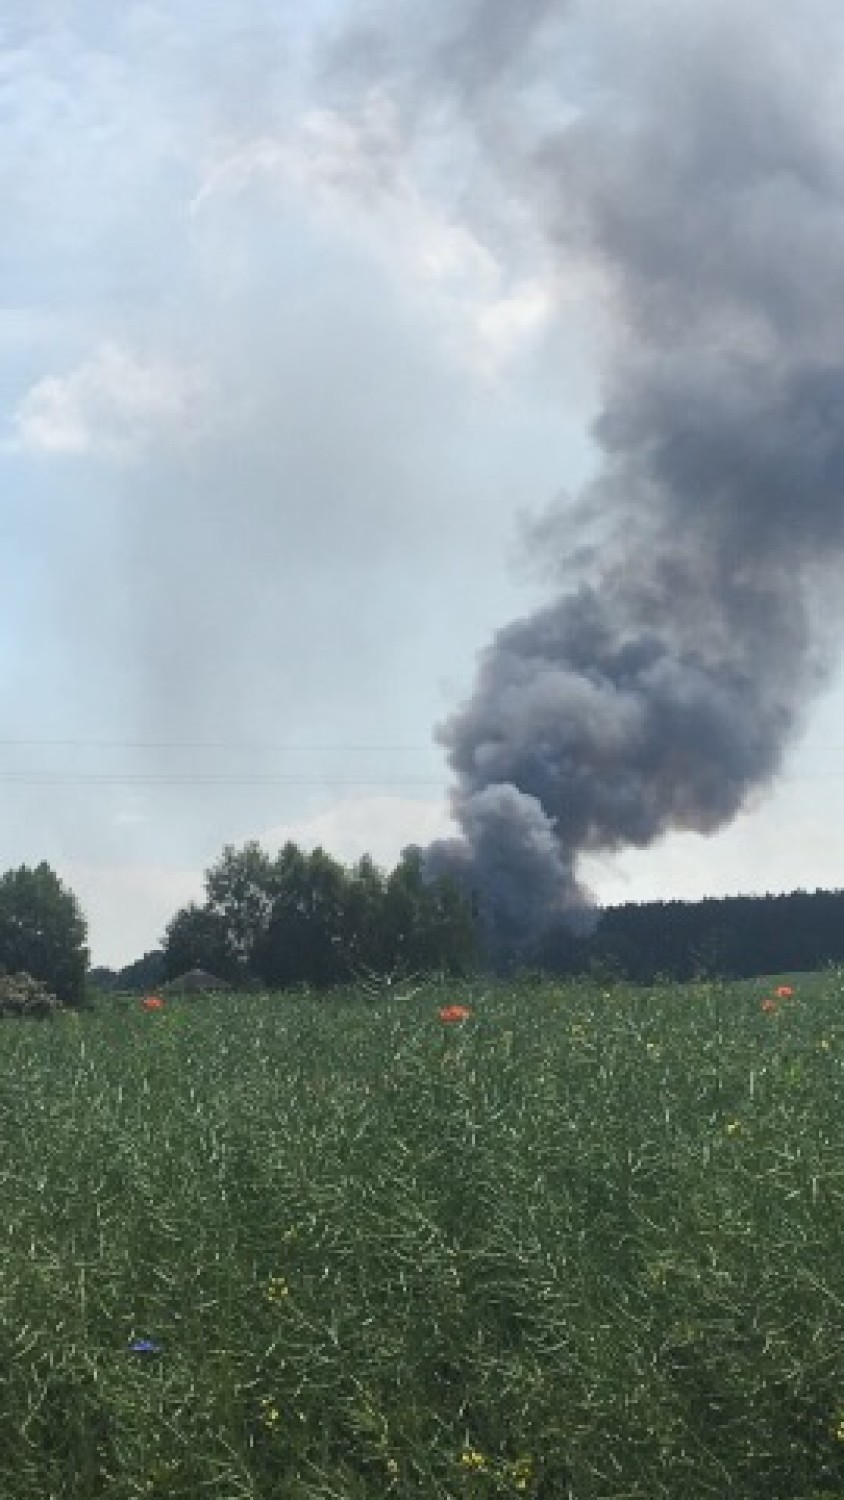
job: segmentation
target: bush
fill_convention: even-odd
[[[41,982],[24,971],[16,974],[0,976],[0,1018],[19,1017],[45,1019],[51,1018],[59,1008],[59,1003],[55,995]]]
[[[85,944],[86,923],[76,899],[47,864],[43,862],[35,868],[23,866],[0,875],[0,965],[3,971],[13,974],[25,972],[41,981],[65,1006],[84,1004],[88,954]]]

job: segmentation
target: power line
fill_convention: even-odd
[[[337,742],[308,743],[304,742],[272,742],[221,740],[147,740],[26,737],[0,737],[0,747],[37,748],[123,749],[166,750],[226,750],[254,753],[320,753],[331,752],[343,754],[365,752],[396,751],[405,752],[430,751],[437,748],[434,741],[416,742],[387,742],[379,741],[355,743]],[[816,748],[835,754],[844,753],[844,743],[827,743]]]
[[[371,775],[366,777],[337,776],[327,774],[305,775],[283,774],[247,775],[203,773],[159,774],[132,773],[0,770],[0,785],[39,787],[170,787],[266,788],[277,787],[381,788],[388,787],[434,787],[444,790],[450,779],[446,772],[440,777]],[[844,768],[840,770],[777,777],[769,786],[772,791],[779,785],[844,779]]]
[[[379,742],[365,744],[327,743],[322,744],[262,742],[184,740],[137,740],[58,738],[0,738],[0,746],[17,747],[63,747],[113,749],[214,749],[284,753],[301,751],[307,753],[333,751],[345,753],[363,751],[397,750],[404,751],[431,750],[432,742],[397,743]]]
[[[206,785],[211,786],[351,786],[442,786],[444,778],[428,777],[340,777],[325,775],[304,776],[288,775],[217,775],[204,773],[176,775],[67,772],[0,771],[0,784],[42,786],[46,785],[97,786],[103,785],[178,786]]]

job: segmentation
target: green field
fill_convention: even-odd
[[[185,998],[154,1014],[120,998],[50,1023],[7,1021],[0,1026],[0,1495],[3,1500],[154,1496],[300,1500],[522,1496],[543,1500],[844,1496],[844,975],[796,978],[794,998],[761,1010],[775,983],[603,989],[594,984],[435,986],[402,993]],[[471,1006],[471,1019],[444,1026],[437,1009],[450,1001]]]

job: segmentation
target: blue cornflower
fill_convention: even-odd
[[[149,1339],[135,1339],[129,1343],[129,1351],[140,1354],[155,1353],[161,1352],[162,1346],[154,1341]]]

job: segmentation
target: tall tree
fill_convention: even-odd
[[[390,954],[390,967],[416,971],[439,969],[455,973],[465,972],[474,962],[476,947],[476,932],[470,902],[447,876],[430,881],[424,873],[422,853],[418,848],[407,848],[387,880],[383,904],[382,923],[385,949]]]
[[[147,952],[141,957],[126,966],[115,976],[116,982],[112,987],[119,990],[143,990],[155,988],[165,978],[164,967],[164,956],[161,949],[155,949]]]
[[[390,969],[390,953],[382,920],[386,885],[385,876],[369,855],[363,855],[349,873],[346,896],[346,926],[345,949],[350,971],[355,974]]]
[[[83,1001],[89,955],[86,945],[87,925],[76,898],[46,862],[34,868],[23,866],[5,873],[0,879],[0,964],[6,973],[25,971],[43,982],[63,1004],[78,1005]]]
[[[276,865],[256,841],[250,841],[240,851],[228,844],[218,861],[206,872],[207,911],[219,919],[225,930],[229,953],[244,970],[251,966],[254,951],[268,926],[276,888]]]
[[[301,982],[326,985],[347,977],[351,971],[348,954],[349,932],[348,878],[344,867],[318,847],[308,856],[292,844],[287,844],[280,853],[275,866],[275,892],[267,928],[256,952],[256,968],[265,982],[281,986]]]
[[[320,986],[341,982],[367,970],[443,970],[463,973],[475,959],[475,930],[470,904],[448,879],[426,880],[419,851],[408,851],[394,871],[386,878],[367,855],[349,870],[320,847],[308,854],[289,841],[273,860],[254,842],[238,850],[229,845],[206,876],[207,903],[187,906],[172,919],[164,941],[165,969],[168,976],[199,965],[225,978],[252,977],[279,988],[303,982]]]
[[[194,902],[176,912],[167,927],[163,943],[163,978],[168,979],[176,977],[194,968],[201,968],[220,978],[230,979],[236,975],[238,966],[236,957],[230,947],[226,925],[220,914]]]

